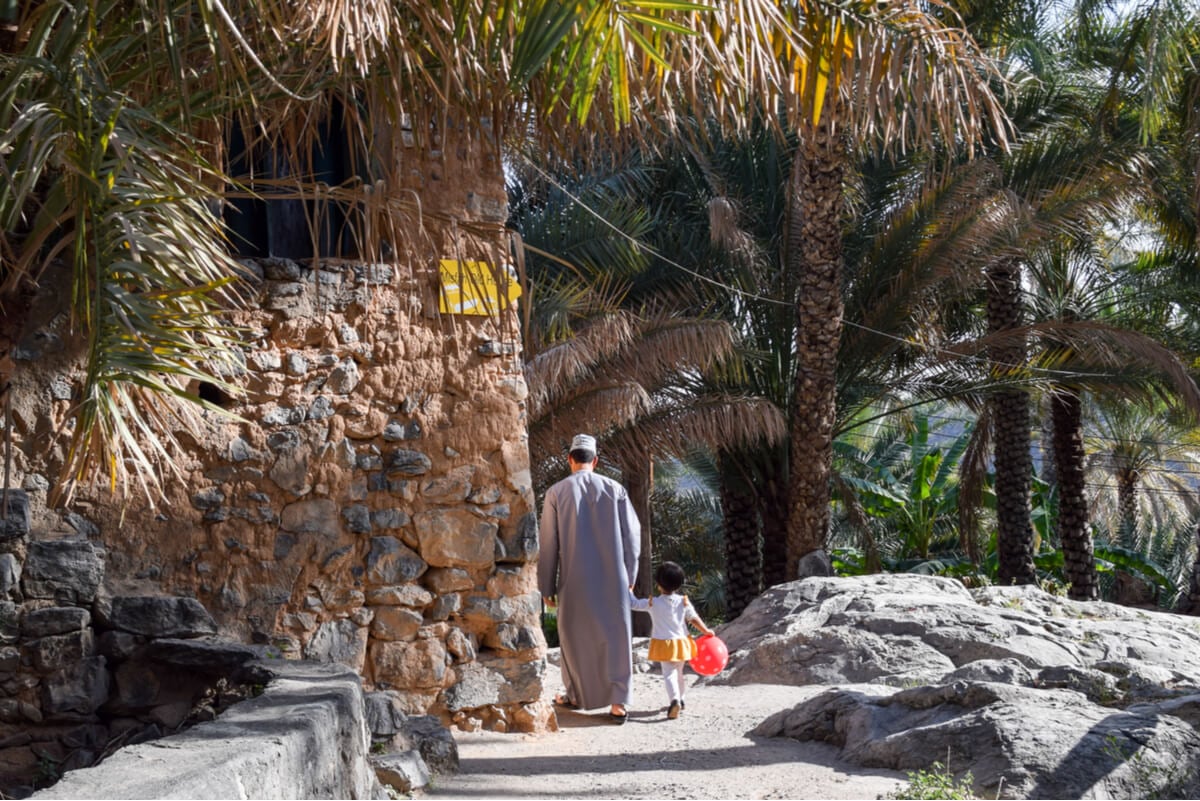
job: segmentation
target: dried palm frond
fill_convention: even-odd
[[[787,425],[783,414],[775,405],[761,399],[729,395],[711,394],[699,397],[691,396],[674,403],[662,404],[636,420],[635,424],[606,433],[602,440],[602,446],[609,454],[608,459],[615,464],[637,464],[667,457],[683,459],[700,446],[712,449],[766,447],[785,440]]]

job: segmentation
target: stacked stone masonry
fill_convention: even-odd
[[[344,663],[407,715],[433,714],[458,727],[530,731],[546,725],[551,712],[541,699],[545,649],[536,584],[537,531],[525,433],[523,380],[515,313],[474,317],[437,314],[436,270],[395,265],[325,262],[316,269],[283,259],[246,261],[260,303],[236,321],[249,333],[243,371],[228,378],[246,392],[241,396],[213,386],[190,388],[234,416],[205,411],[197,425],[178,434],[186,452],[177,455],[178,478],[165,482],[166,499],[153,507],[135,501],[118,503],[102,489],[81,488],[71,508],[46,508],[50,479],[63,458],[61,441],[45,435],[61,422],[70,402],[62,387],[78,379],[78,351],[61,314],[43,314],[14,351],[14,474],[28,491],[31,511],[48,538],[70,536],[103,548],[112,593],[193,597],[212,613],[220,635],[277,649],[285,657]],[[0,557],[0,582],[9,564]]]

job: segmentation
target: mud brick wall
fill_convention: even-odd
[[[439,259],[479,260],[496,266],[510,262],[504,181],[498,156],[459,128],[416,144],[402,137],[376,156],[399,163],[393,195],[415,208],[388,223],[407,232],[392,261],[260,259],[246,262],[248,310],[235,317],[246,333],[241,369],[229,377],[245,394],[228,393],[215,386],[190,387],[230,414],[208,411],[177,435],[183,446],[163,500],[153,505],[114,498],[105,487],[82,487],[66,507],[47,498],[63,460],[68,418],[81,379],[82,347],[55,277],[48,274],[21,331],[11,336],[13,458],[8,482],[27,491],[33,525],[30,540],[71,538],[96,543],[105,553],[105,588],[110,595],[165,595],[197,599],[212,615],[222,637],[278,649],[284,656],[341,663],[358,671],[370,691],[386,693],[398,714],[434,714],[459,727],[530,730],[546,724],[552,712],[540,699],[546,660],[535,577],[537,533],[526,433],[518,310],[511,306],[492,316],[451,315],[439,309]]]

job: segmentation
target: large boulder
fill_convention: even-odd
[[[1094,668],[1118,676],[1151,677],[1150,683],[1200,685],[1200,633],[1193,618],[1124,607],[1101,602],[1077,602],[1045,593],[1035,587],[995,587],[969,591],[952,578],[883,574],[848,578],[811,578],[774,587],[752,602],[739,618],[722,628],[721,634],[731,654],[728,668],[710,682],[726,684],[777,683],[798,685],[873,682],[899,686],[939,682],[958,668],[979,660],[1014,660],[1033,670],[1053,667]]]
[[[1095,602],[1073,602],[1028,586],[969,590],[951,579],[909,575],[878,575],[848,578],[815,577],[772,588],[719,632],[732,653],[726,671],[706,681],[729,684],[768,683],[833,685],[837,687],[763,721],[752,734],[824,741],[842,748],[842,757],[853,764],[901,770],[930,770],[937,761],[961,778],[969,772],[983,798],[1200,797],[1200,631],[1193,618]]]
[[[1139,704],[1124,710],[1098,706],[1071,690],[1051,690],[978,682],[957,682],[947,685],[898,691],[868,687],[833,689],[764,720],[752,733],[758,736],[780,736],[829,742],[842,748],[842,757],[856,765],[902,770],[924,770],[936,760],[959,778],[971,773],[976,794],[983,798],[1200,798],[1200,777],[1196,757],[1200,736],[1192,724],[1170,713],[1164,704]],[[1188,699],[1194,708],[1200,701],[1199,694]]]

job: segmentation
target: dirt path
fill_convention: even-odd
[[[627,724],[615,727],[608,719],[607,708],[588,712],[559,711],[560,731],[539,736],[482,732],[456,734],[462,770],[455,776],[439,776],[423,795],[428,798],[489,799],[601,798],[610,799],[875,799],[905,783],[905,775],[889,771],[866,770],[841,763],[833,746],[748,736],[747,732],[770,714],[789,707],[823,689],[760,685],[734,687],[696,685],[696,676],[688,674],[687,710],[676,720],[667,720],[661,677],[655,672],[634,674],[634,701]],[[547,697],[561,688],[558,668],[552,665],[547,670]]]

